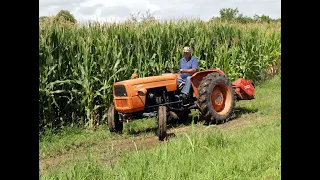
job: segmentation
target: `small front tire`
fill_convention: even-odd
[[[119,115],[115,108],[113,104],[111,104],[107,111],[108,115],[107,124],[109,128],[110,132],[115,133],[122,134],[123,128],[123,122],[120,122],[119,117]]]
[[[157,121],[158,123],[158,137],[159,141],[163,141],[167,136],[167,107],[165,106],[159,106],[158,109]]]

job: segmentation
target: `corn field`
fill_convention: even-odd
[[[120,24],[102,24],[93,23],[85,25],[63,25],[51,22],[40,24],[39,47],[39,129],[62,127],[66,125],[93,126],[98,122],[104,122],[106,118],[106,108],[112,100],[112,84],[116,81],[129,79],[132,73],[136,72],[142,77],[161,74],[167,69],[178,73],[178,64],[183,55],[181,50],[184,45],[191,45],[192,53],[199,61],[199,70],[218,67],[226,73],[232,81],[239,77],[251,78],[257,85],[263,78],[266,73],[280,64],[280,23],[270,24],[248,24],[244,25],[235,23],[229,24],[223,23],[182,20],[178,22],[159,22],[137,23],[128,22]]]

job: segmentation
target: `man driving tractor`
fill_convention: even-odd
[[[181,91],[181,95],[180,95],[183,99],[187,99],[189,95],[191,87],[191,83],[190,79],[192,75],[193,74],[197,71],[198,67],[198,61],[195,57],[191,55],[191,48],[188,46],[187,46],[183,48],[184,57],[180,59],[179,70],[180,74],[178,78],[178,84],[179,88],[184,82],[184,86],[182,90]]]

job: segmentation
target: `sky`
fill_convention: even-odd
[[[45,0],[39,0],[39,16],[52,16],[57,14],[61,10],[67,10],[71,12],[77,20],[79,22],[85,22],[90,20],[104,22],[122,22],[128,18],[132,14],[136,14],[139,12],[144,14],[148,10],[159,20],[164,20],[184,18],[199,18],[202,20],[207,21],[212,17],[220,16],[219,13],[220,9],[225,8],[238,8],[239,12],[240,13],[246,16],[253,17],[255,14],[260,15],[264,14],[268,15],[272,18],[281,18],[281,0],[192,0],[120,0]]]

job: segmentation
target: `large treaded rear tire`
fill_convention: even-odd
[[[223,123],[230,118],[233,112],[235,104],[235,97],[233,89],[231,83],[228,78],[224,75],[219,73],[213,72],[215,73],[211,73],[204,77],[200,84],[197,99],[200,109],[202,116],[208,123],[214,121],[217,123],[215,124]]]
[[[123,128],[123,122],[120,122],[119,117],[119,115],[115,108],[113,104],[111,104],[107,111],[108,115],[107,122],[110,132],[115,133],[122,134]]]
[[[157,119],[158,125],[158,137],[159,141],[163,141],[167,136],[167,107],[165,106],[159,106],[158,109]]]

